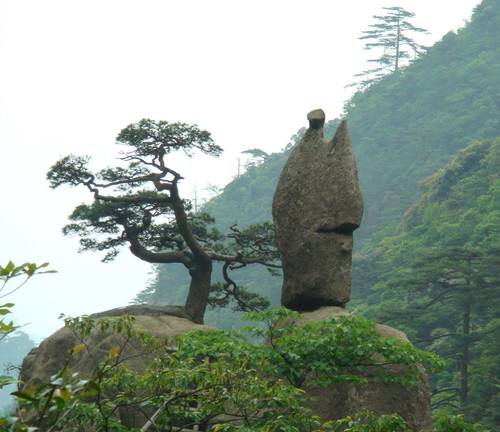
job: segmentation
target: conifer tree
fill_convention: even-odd
[[[370,41],[365,44],[365,50],[377,49],[379,56],[367,61],[377,64],[375,68],[367,70],[355,75],[357,77],[362,77],[361,81],[350,85],[358,85],[365,87],[389,73],[398,71],[401,66],[401,61],[412,57],[416,57],[421,53],[425,51],[425,47],[419,44],[408,35],[412,32],[429,33],[426,29],[416,27],[408,21],[416,15],[414,13],[407,11],[400,7],[383,7],[388,12],[384,15],[375,15],[374,17],[378,22],[369,26],[371,29],[361,32],[364,34],[358,39]]]
[[[273,268],[281,268],[275,261],[279,259],[270,223],[251,226],[243,231],[231,225],[231,233],[227,236],[232,242],[225,242],[225,236],[209,225],[215,221],[208,213],[194,211],[191,203],[180,196],[178,184],[183,177],[169,166],[169,157],[172,152],[181,150],[189,156],[196,150],[212,156],[219,156],[223,150],[214,143],[209,132],[199,129],[196,125],[144,119],[123,129],[116,139],[116,143],[130,150],[121,152],[120,165],[95,172],[89,168],[90,157],[69,155],[56,162],[48,172],[47,177],[53,189],[63,185],[86,187],[94,197],[92,204],[82,204],[76,207],[70,217],[71,223],[63,228],[64,235],[76,235],[80,237],[81,251],[106,251],[104,262],[113,260],[123,246],[128,246],[133,255],[146,262],[162,264],[182,264],[188,270],[191,280],[184,309],[194,322],[202,324],[207,304],[226,306],[231,299],[235,300],[237,310],[249,311],[267,308],[268,300],[237,285],[228,274],[228,270],[244,267],[253,263],[260,263]],[[211,286],[212,266],[214,262],[223,263],[223,281]]]
[[[462,413],[467,412],[471,365],[479,357],[475,346],[490,333],[498,328],[498,299],[496,295],[500,281],[498,270],[500,263],[500,248],[496,247],[476,247],[465,245],[462,246],[430,248],[414,261],[412,268],[406,270],[406,277],[396,278],[389,282],[389,287],[402,286],[408,291],[409,302],[405,311],[406,316],[400,321],[409,320],[419,327],[418,340],[422,341],[427,349],[433,349],[449,360],[455,370],[457,386],[451,385],[434,392],[437,396],[434,401],[434,407],[445,405],[456,406]],[[453,403],[458,399],[458,407]]]

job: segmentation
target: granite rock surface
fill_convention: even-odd
[[[329,141],[324,140],[323,131],[325,116],[323,110],[316,110],[309,113],[308,117],[310,125],[302,139],[292,151],[281,173],[273,201],[273,216],[278,247],[281,251],[284,277],[281,303],[288,308],[299,311],[313,310],[323,306],[343,306],[350,300],[351,280],[350,273],[353,243],[353,231],[360,226],[363,212],[363,201],[358,181],[358,175],[346,121],[341,122],[334,137]]]

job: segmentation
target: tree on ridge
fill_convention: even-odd
[[[383,7],[388,12],[384,15],[376,15],[372,16],[379,21],[370,25],[371,29],[362,32],[363,36],[359,37],[360,40],[370,40],[373,42],[367,42],[364,49],[369,50],[383,48],[382,54],[375,58],[368,61],[377,65],[375,68],[367,70],[355,75],[357,77],[364,77],[361,81],[348,85],[353,86],[357,85],[363,88],[392,72],[396,72],[400,69],[402,60],[411,58],[411,53],[405,47],[410,48],[413,52],[413,56],[415,57],[425,51],[425,47],[419,44],[407,34],[411,32],[428,33],[425,29],[416,27],[408,21],[416,14],[407,11],[401,7]]]

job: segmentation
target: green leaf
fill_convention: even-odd
[[[82,350],[85,346],[84,344],[82,344],[75,346],[72,350],[72,354],[75,354]]]
[[[0,377],[0,389],[8,385],[13,384],[18,382],[17,380],[12,377],[4,375],[3,375],[1,376]]]
[[[27,400],[33,402],[37,402],[38,400],[31,392],[24,390],[20,390],[18,391],[12,392],[11,395],[12,395],[19,399]]]

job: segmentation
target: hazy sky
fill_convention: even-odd
[[[227,151],[221,160],[176,158],[174,167],[185,177],[184,195],[191,195],[195,185],[200,192],[208,184],[223,186],[236,174],[239,152],[256,147],[271,153],[282,149],[297,130],[306,124],[306,113],[323,107],[329,120],[338,116],[352,91],[343,87],[353,81],[353,75],[365,69],[370,54],[358,38],[384,6],[397,5],[416,13],[413,24],[430,30],[431,36],[418,36],[419,42],[430,45],[448,32],[462,26],[480,0],[366,0],[322,0],[134,1],[78,0],[50,1],[0,0],[0,262],[49,261],[58,274],[38,276],[7,300],[15,302],[15,319],[35,338],[46,337],[60,326],[59,313],[74,316],[126,305],[145,286],[150,266],[131,256],[126,249],[113,264],[101,264],[99,254],[78,254],[78,239],[63,237],[61,230],[74,206],[90,198],[86,192],[73,189],[50,190],[44,174],[56,160],[70,153],[93,155],[96,168],[112,163],[118,149],[113,140],[122,128],[143,118],[194,123],[212,132],[214,140]]]

